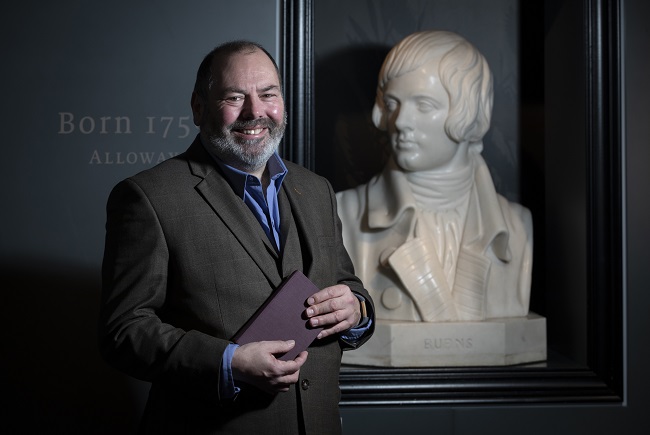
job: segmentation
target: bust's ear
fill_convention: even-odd
[[[374,124],[379,130],[383,131],[387,131],[387,123],[384,108],[377,103],[375,103],[372,112],[372,120]]]

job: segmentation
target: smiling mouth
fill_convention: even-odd
[[[245,134],[250,135],[257,135],[261,133],[263,129],[264,128],[258,128],[256,129],[244,129],[241,131]]]

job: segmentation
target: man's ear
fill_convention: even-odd
[[[193,121],[196,126],[200,126],[203,120],[204,115],[205,111],[205,104],[204,100],[197,92],[193,92],[191,98],[191,107],[193,115]]]
[[[378,103],[373,106],[372,115],[372,120],[374,124],[379,130],[383,131],[387,131],[387,122],[384,108],[380,107]]]

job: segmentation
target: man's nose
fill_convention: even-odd
[[[242,116],[248,119],[252,119],[259,118],[263,116],[263,106],[261,100],[255,95],[250,95],[245,98],[242,112]]]

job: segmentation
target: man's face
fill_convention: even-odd
[[[384,91],[384,101],[387,112],[388,129],[394,158],[399,167],[406,171],[445,170],[453,169],[452,161],[460,148],[457,143],[448,137],[444,129],[449,109],[449,96],[440,81],[438,72],[439,58],[434,58],[415,70],[389,80]]]
[[[206,101],[193,94],[192,104],[195,124],[200,127],[202,136],[213,146],[213,150],[224,162],[242,170],[249,172],[257,170],[265,165],[268,159],[277,149],[284,132],[286,124],[284,106],[278,74],[272,62],[262,50],[251,52],[235,53],[226,58],[215,59],[212,70],[213,82]]]

